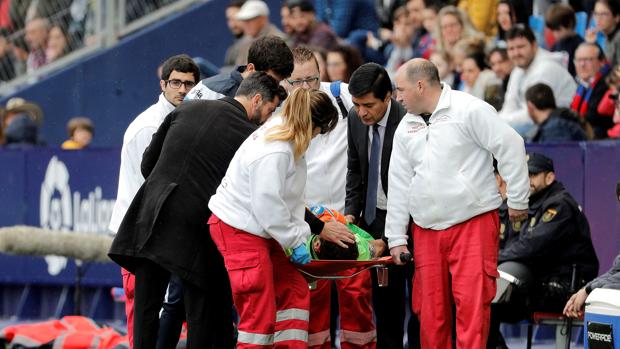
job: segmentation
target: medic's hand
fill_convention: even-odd
[[[290,261],[297,264],[306,264],[310,262],[311,258],[305,244],[302,244],[295,248],[294,248],[290,257]]]
[[[355,243],[355,236],[347,227],[347,226],[339,222],[334,219],[330,221],[325,223],[324,228],[320,234],[320,237],[324,240],[332,242],[344,248],[349,248],[344,242],[351,243],[351,244]]]
[[[396,246],[390,249],[390,253],[396,265],[403,265],[408,261],[402,261],[401,258],[401,253],[410,254],[410,251],[408,250],[406,245],[402,245],[400,246]]]

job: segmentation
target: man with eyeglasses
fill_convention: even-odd
[[[188,55],[177,55],[169,58],[164,62],[162,70],[162,78],[160,82],[161,93],[158,102],[151,106],[134,119],[125,132],[123,140],[117,197],[112,214],[109,229],[116,234],[128,208],[135,195],[145,179],[142,175],[140,167],[143,153],[151,141],[152,137],[166,116],[182,102],[187,93],[199,79],[200,73],[198,67]],[[134,275],[122,269],[123,286],[126,296],[126,303],[125,308],[127,319],[128,333],[130,346],[133,348],[134,281]],[[177,327],[175,340],[178,340],[180,326],[172,326]],[[166,314],[162,314],[162,319],[167,319]],[[161,334],[168,331],[162,329]],[[174,334],[168,336],[174,338]]]
[[[574,62],[576,70],[576,78],[578,86],[571,105],[571,109],[579,115],[580,119],[589,123],[592,128],[594,139],[602,139],[607,138],[607,130],[613,126],[612,113],[601,113],[598,108],[609,87],[606,79],[612,69],[606,61],[603,51],[597,44],[585,42],[579,45],[575,52]]]

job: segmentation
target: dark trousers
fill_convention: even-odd
[[[185,280],[181,280],[188,328],[187,348],[191,349],[214,348],[233,348],[233,334],[231,310],[232,304],[232,296],[226,272],[222,264],[221,268],[214,268],[212,277],[213,281],[212,286],[207,289],[203,289]],[[156,348],[159,328],[159,313],[171,275],[168,271],[156,263],[141,257],[136,263],[135,274],[134,338],[134,349],[151,349]]]
[[[182,328],[182,325],[185,320],[185,308],[183,300],[183,292],[182,281],[177,275],[172,275],[169,282],[161,310],[159,322],[159,327],[157,345],[156,349],[173,349],[177,346]]]
[[[402,266],[388,266],[388,285],[384,287],[378,287],[376,271],[372,271],[373,304],[376,320],[377,342],[377,349],[403,349],[404,331],[407,307],[411,315],[407,328],[407,335],[410,349],[420,348],[420,326],[416,315],[411,311],[410,302],[407,302],[407,289],[411,290],[413,271],[413,264]],[[386,211],[377,208],[375,220],[368,226],[362,218],[360,226],[376,238],[382,238],[384,234]],[[390,252],[386,250],[386,256]]]

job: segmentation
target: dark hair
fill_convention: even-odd
[[[162,70],[162,80],[169,80],[170,75],[173,71],[177,71],[183,73],[190,73],[194,75],[194,80],[196,83],[200,81],[200,71],[198,67],[192,59],[192,58],[185,54],[179,54],[181,55],[176,55],[169,58],[163,63]]]
[[[250,97],[256,94],[260,94],[265,101],[273,101],[275,97],[279,97],[281,103],[287,96],[286,92],[273,77],[262,71],[257,71],[252,73],[242,81],[236,93],[236,96],[243,96]]]
[[[347,45],[337,45],[337,46],[327,51],[327,54],[335,52],[341,54],[345,63],[347,67],[343,81],[343,82],[348,83],[353,72],[363,64],[363,60],[359,51],[355,48],[351,46]]]
[[[228,8],[235,7],[239,8],[243,6],[246,1],[247,0],[229,0],[227,7]]]
[[[592,43],[584,41],[585,42],[580,43],[575,50],[575,52],[581,47],[592,47],[597,49],[598,50],[597,59],[600,61],[602,61],[606,59],[604,51],[597,43]]]
[[[596,3],[601,3],[608,7],[614,17],[618,15],[620,15],[620,1],[616,0],[597,0]]]
[[[386,70],[381,65],[374,63],[367,63],[364,64],[354,71],[349,82],[349,91],[353,97],[361,97],[367,93],[372,92],[375,98],[382,100],[386,97],[387,93],[392,91],[392,82]]]
[[[409,62],[406,68],[406,77],[410,82],[414,82],[419,79],[422,80],[426,80],[430,85],[440,84],[440,80],[438,70],[436,66],[431,62],[425,59],[418,59],[414,62],[410,63]]]
[[[85,117],[75,117],[70,119],[67,125],[67,130],[69,138],[70,137],[72,137],[74,133],[77,129],[83,129],[89,131],[93,136],[94,134],[94,126],[92,122],[89,118]]]
[[[486,61],[486,58],[483,52],[475,52],[471,54],[470,54],[465,58],[468,59],[472,59],[481,71],[489,67]]]
[[[528,88],[525,93],[525,97],[526,101],[531,102],[538,110],[555,109],[556,107],[555,98],[552,90],[549,86],[543,83],[538,83]]]
[[[257,71],[266,71],[271,70],[282,79],[284,79],[290,76],[294,68],[293,56],[290,49],[282,39],[276,36],[271,35],[269,36],[262,37],[253,42],[249,49],[248,56],[248,63],[252,63]]]
[[[319,259],[324,260],[355,260],[359,257],[359,252],[356,243],[345,242],[349,248],[344,248],[332,242],[322,239],[321,240],[321,245],[319,250],[316,254]]]
[[[494,54],[497,53],[501,55],[504,62],[505,61],[509,59],[507,51],[505,48],[497,47],[496,47],[492,49],[487,56],[487,60],[490,61],[490,57]]]
[[[567,4],[558,3],[556,4],[552,4],[547,10],[545,16],[545,24],[549,29],[553,30],[557,30],[563,28],[574,29],[576,23],[575,12],[571,6]]]
[[[63,54],[65,54],[69,52],[74,49],[74,43],[72,39],[69,34],[67,26],[64,23],[56,21],[51,23],[49,27],[49,31],[48,32],[52,30],[54,28],[58,28],[61,32],[64,37],[66,42],[66,46]]]
[[[312,102],[310,106],[311,108],[311,113],[312,125],[321,129],[322,134],[329,132],[335,128],[338,122],[339,117],[337,109],[331,101],[328,95],[318,89],[322,93],[315,94],[311,94],[311,98]]]
[[[506,40],[512,40],[518,38],[524,38],[530,42],[531,43],[536,43],[536,38],[534,34],[530,28],[526,26],[519,24],[517,25],[516,25],[512,28],[506,34]]]
[[[315,12],[315,8],[313,2],[309,0],[289,0],[285,3],[287,3],[289,9],[291,10],[296,7],[299,7],[300,11],[305,12]]]
[[[511,0],[502,0],[497,3],[496,7],[496,11],[497,13],[497,8],[501,5],[507,5],[509,9],[509,13],[513,27],[517,23],[516,14],[514,7]],[[497,25],[499,38],[505,39],[506,37],[506,33],[501,27],[498,21]]]

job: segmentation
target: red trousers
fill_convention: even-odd
[[[372,287],[370,271],[365,271],[354,277],[335,281],[338,292],[338,298],[340,317],[340,348],[345,349],[376,349],[376,331],[373,319],[372,296]],[[317,280],[316,288],[310,292],[310,324],[308,349],[331,349],[330,336],[330,293],[332,281],[328,280]]]
[[[451,349],[452,301],[456,306],[456,325],[457,349],[485,349],[490,321],[490,306],[496,291],[497,263],[499,232],[499,221],[497,211],[490,211],[444,230],[432,230],[414,226],[413,230],[415,267],[415,273],[413,283],[413,308],[421,322],[421,343],[423,349]]]
[[[308,283],[295,267],[290,263],[281,246],[274,239],[266,239],[229,226],[213,214],[209,220],[211,236],[218,249],[223,255],[226,268],[229,274],[234,304],[239,314],[238,336],[237,349],[253,348],[307,348],[309,311],[309,294]]]
[[[135,280],[135,276],[126,270],[121,267],[122,280],[126,298],[125,305],[125,310],[127,321],[127,328],[128,340],[130,349],[133,349],[133,338],[134,310]]]

